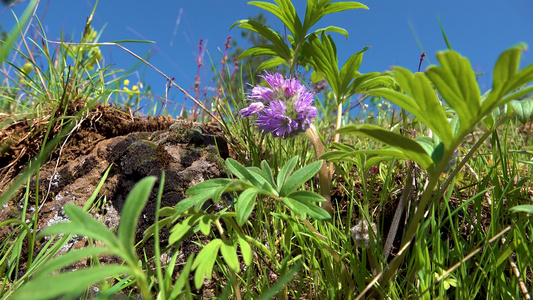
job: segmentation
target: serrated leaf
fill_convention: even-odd
[[[196,258],[192,266],[192,270],[196,269],[194,278],[195,286],[198,290],[203,284],[204,278],[211,279],[212,277],[212,272],[214,264],[218,255],[218,251],[221,246],[223,242],[221,239],[214,239],[205,246],[200,252]]]
[[[348,133],[361,135],[369,137],[379,141],[402,151],[406,157],[420,165],[424,169],[432,172],[434,168],[433,162],[431,158],[420,144],[412,140],[400,135],[381,128],[377,126],[368,124],[360,125],[351,124],[343,127],[336,131],[338,133]]]
[[[235,211],[237,215],[236,219],[238,224],[241,226],[244,224],[252,212],[255,205],[255,201],[257,194],[259,190],[254,188],[250,188],[242,192],[239,196],[236,204],[235,205]]]
[[[133,251],[134,247],[135,232],[139,217],[150,195],[152,189],[157,179],[156,177],[151,176],[143,179],[137,183],[127,196],[121,215],[120,222],[118,228],[118,236],[124,246],[132,251]]]
[[[296,165],[298,158],[299,157],[295,156],[288,160],[286,164],[282,166],[278,174],[277,179],[277,184],[278,188],[281,188],[285,183],[285,182]]]
[[[236,245],[227,240],[221,244],[220,251],[228,267],[234,272],[238,272],[240,268],[238,258],[236,252]]]
[[[92,268],[78,270],[74,272],[68,272],[53,276],[44,276],[35,278],[16,290],[10,299],[19,299],[23,300],[28,299],[53,299],[65,294],[77,296],[83,292],[89,287],[111,276],[127,273],[131,270],[128,267],[119,265],[109,265]]]
[[[514,100],[510,102],[512,106],[516,116],[521,123],[524,124],[530,121],[533,114],[533,98],[528,98],[530,99],[524,99],[519,101],[515,100]]]
[[[321,202],[325,201],[324,197],[315,193],[309,191],[301,190],[303,191],[298,191],[291,193],[287,196],[288,198],[295,199],[301,202]]]
[[[279,196],[283,197],[294,191],[308,180],[315,176],[321,167],[323,163],[322,161],[317,161],[310,164],[294,172],[286,181],[284,185],[280,187],[280,191]]]
[[[253,253],[251,248],[247,241],[240,237],[239,236],[238,240],[243,258],[244,262],[245,262],[246,266],[250,266],[252,263],[253,257]]]

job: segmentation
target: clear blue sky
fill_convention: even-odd
[[[341,64],[351,55],[366,46],[373,47],[364,54],[361,72],[384,71],[397,64],[416,72],[421,51],[410,28],[410,23],[430,62],[436,63],[435,52],[446,48],[437,19],[439,15],[452,47],[470,59],[476,71],[485,74],[478,79],[483,89],[490,88],[492,68],[498,56],[503,50],[520,42],[525,42],[533,48],[533,0],[481,1],[431,0],[390,1],[362,1],[370,10],[352,10],[335,14],[320,21],[317,28],[333,25],[345,28],[350,34],[348,41],[343,36],[334,34]],[[143,1],[101,0],[97,7],[93,25],[98,31],[105,27],[100,41],[134,40],[151,40],[156,44],[124,44],[141,56],[152,50],[151,63],[171,77],[185,89],[192,87],[197,70],[198,42],[203,39],[208,53],[220,62],[224,42],[229,35],[240,39],[240,28],[229,29],[235,21],[256,15],[263,10],[239,0],[165,0]],[[42,0],[37,12],[50,39],[57,40],[63,31],[64,36],[79,39],[86,20],[94,6],[95,0]],[[135,63],[135,59],[115,46],[102,49],[106,63],[114,63],[118,68],[127,69]],[[155,94],[164,94],[165,79],[149,69],[144,78],[146,84],[150,84]],[[202,87],[213,86],[208,55],[204,55],[205,65],[201,72]],[[13,23],[12,13],[4,6],[0,6],[0,23],[6,31]],[[266,11],[267,23],[283,33],[282,24]],[[523,54],[522,66],[533,63],[533,54],[531,50]],[[303,15],[305,7],[305,0],[294,0],[297,10]],[[174,88],[168,97],[180,102],[183,96]],[[27,2],[15,5],[12,9],[19,17]],[[132,82],[136,81],[136,74],[129,77]],[[427,67],[427,60],[421,67]]]

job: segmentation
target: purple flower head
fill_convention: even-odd
[[[317,111],[316,107],[312,106],[314,102],[314,94],[305,86],[301,84],[298,78],[285,78],[279,73],[266,73],[262,76],[267,83],[268,87],[259,86],[254,86],[247,98],[253,103],[239,111],[242,117],[247,117],[253,115],[257,117],[255,123],[259,129],[276,137],[291,137],[304,132],[311,126],[312,121],[317,115]]]

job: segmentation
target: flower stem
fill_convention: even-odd
[[[331,203],[330,189],[331,187],[331,178],[328,169],[326,161],[324,160],[318,174],[319,174],[320,190],[320,194],[326,199],[322,204],[322,208],[326,210],[331,213],[333,212],[333,207]],[[321,140],[317,130],[315,126],[312,123],[310,127],[306,132],[306,134],[314,148],[315,154],[317,161],[321,155],[325,154],[324,146]]]

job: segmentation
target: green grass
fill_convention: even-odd
[[[275,194],[262,194],[252,199],[253,209],[241,225],[242,211],[238,205],[229,205],[225,211],[213,213],[175,207],[158,210],[152,231],[155,255],[138,256],[150,245],[133,241],[133,232],[148,193],[154,186],[155,178],[143,179],[131,192],[117,232],[112,232],[86,213],[99,209],[98,191],[88,196],[84,209],[72,207],[66,209],[71,222],[45,229],[45,234],[65,233],[64,237],[50,238],[40,250],[36,251],[36,240],[44,234],[35,231],[38,222],[39,192],[31,189],[30,178],[39,178],[39,167],[46,162],[51,152],[97,104],[108,104],[111,98],[135,108],[140,103],[121,90],[120,85],[127,74],[99,64],[89,53],[97,44],[75,53],[68,43],[42,45],[22,35],[22,48],[13,50],[10,57],[3,46],[0,58],[4,61],[5,79],[0,89],[0,106],[3,112],[15,120],[26,118],[44,119],[46,135],[38,155],[0,197],[0,204],[4,204],[15,195],[22,195],[23,203],[20,216],[0,221],[0,227],[15,225],[15,229],[0,244],[0,299],[22,299],[42,290],[41,299],[59,297],[91,297],[90,286],[99,286],[102,300],[117,293],[128,293],[135,297],[170,299],[201,299],[194,291],[202,284],[204,275],[214,278],[210,287],[217,297],[237,299],[356,299],[368,297],[399,299],[413,298],[432,299],[513,299],[526,298],[533,284],[531,201],[533,181],[533,170],[530,133],[521,132],[522,124],[514,117],[503,115],[495,117],[503,124],[491,132],[480,124],[460,146],[457,161],[448,172],[435,180],[435,189],[428,189],[428,174],[415,164],[389,157],[379,161],[369,154],[362,153],[334,163],[334,211],[329,221],[307,217]],[[266,160],[275,180],[293,156],[300,157],[293,170],[301,169],[316,161],[312,147],[304,135],[287,140],[273,138],[256,130],[251,120],[240,118],[236,112],[247,104],[243,101],[246,83],[242,81],[246,66],[233,76],[227,67],[222,75],[214,64],[214,74],[222,93],[210,99],[225,134],[235,153],[235,158],[245,166],[266,169],[262,161]],[[385,100],[377,97],[362,102],[374,109],[363,109],[356,115],[344,114],[343,124],[373,124],[397,133],[414,132],[419,136],[426,136],[429,128],[395,109]],[[327,94],[321,95],[320,118],[314,122],[328,151],[334,148],[357,150],[380,148],[380,143],[361,136],[341,135],[341,144],[332,143],[336,121],[336,106],[327,105],[333,100]],[[401,240],[407,236],[408,220],[418,213],[420,197],[429,197],[414,238],[394,272],[389,274],[392,258],[398,256]],[[391,256],[385,257],[385,247],[391,222],[404,192],[409,189],[413,190],[405,199],[399,230],[393,237]],[[79,251],[56,256],[74,233],[104,243],[97,247],[95,242]],[[187,257],[183,265],[176,265],[180,248],[191,239],[201,246],[205,237],[212,242],[206,251]],[[159,231],[162,226],[184,229],[182,236],[171,238],[172,245],[160,243]],[[220,189],[239,201],[247,201],[240,192],[243,186],[255,186],[253,179]],[[92,267],[71,273],[58,273],[61,268],[87,257],[92,257]],[[376,231],[363,232],[367,242],[352,238],[352,229],[359,224],[374,224]],[[103,252],[122,258],[123,264],[102,266],[97,256]],[[315,177],[305,182],[304,189],[315,192],[321,190]],[[96,43],[98,38],[83,34],[80,43]],[[228,163],[228,171],[238,177],[239,168]],[[160,181],[157,208],[161,202],[164,174]],[[167,254],[171,263],[159,261],[160,254]],[[204,112],[198,119],[209,120],[212,116]],[[12,32],[18,33],[24,25],[22,21]],[[158,113],[159,107],[152,107],[148,111]],[[29,255],[23,255],[23,246],[28,248]],[[81,109],[73,109],[79,101]],[[73,284],[64,285],[66,278]],[[511,210],[520,205],[523,210]]]

